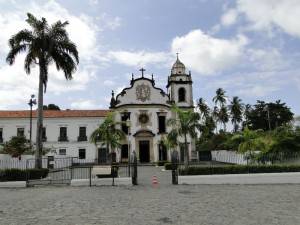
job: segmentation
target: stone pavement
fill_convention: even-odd
[[[190,225],[294,225],[300,225],[300,185],[171,185],[170,171],[162,172],[161,168],[151,167],[141,167],[139,171],[139,186],[74,187],[67,186],[53,187],[43,187],[12,189],[0,189],[0,224],[56,224],[67,225],[84,224],[123,225],[127,224],[148,225],[156,224],[163,225],[167,224]],[[159,184],[156,188],[151,185],[152,175],[157,175]]]

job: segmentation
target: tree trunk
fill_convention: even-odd
[[[187,170],[189,163],[189,153],[187,140],[187,136],[185,133],[184,137],[185,141],[185,148],[184,161],[185,167]]]
[[[35,168],[42,168],[42,148],[43,150],[42,142],[42,138],[43,118],[43,87],[44,71],[44,67],[40,64],[39,84],[38,95],[38,101],[37,120],[36,138],[36,142],[35,161]]]

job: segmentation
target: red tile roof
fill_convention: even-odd
[[[44,118],[53,118],[72,117],[106,117],[109,112],[109,110],[44,110]],[[4,110],[2,112],[0,109],[0,118],[29,118],[30,116],[30,111],[28,110],[8,111]],[[34,109],[33,112],[33,118],[35,118],[37,113]]]

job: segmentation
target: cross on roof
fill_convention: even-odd
[[[139,71],[143,72],[142,73],[142,77],[144,77],[144,72],[147,70],[142,67]]]
[[[179,53],[177,51],[176,56],[177,54],[177,60],[178,58]]]

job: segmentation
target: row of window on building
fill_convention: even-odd
[[[130,112],[125,112],[121,114],[121,119],[122,123],[121,128],[124,133],[127,134],[129,133],[129,128],[126,122],[130,120]],[[163,113],[163,115],[158,114],[158,134],[166,133],[166,117]]]
[[[60,127],[59,130],[59,134],[58,141],[68,141],[67,128],[68,127]],[[87,127],[79,127],[79,137],[78,135],[77,141],[87,141],[86,128]],[[21,137],[21,136],[25,136],[25,128],[23,127],[18,127],[17,129],[16,136]],[[42,135],[42,139],[45,143],[47,141],[46,128],[47,127],[43,127]],[[0,128],[0,143],[3,143],[3,128]]]
[[[79,149],[78,150],[78,158],[81,159],[86,159],[86,149],[82,148],[81,148]],[[66,148],[62,148],[58,150],[58,154],[61,156],[66,156],[67,154],[67,150]]]

